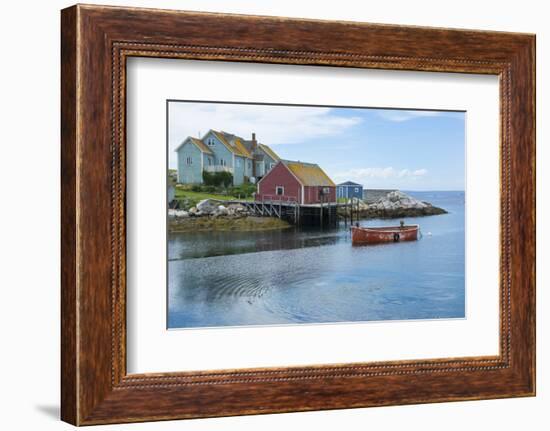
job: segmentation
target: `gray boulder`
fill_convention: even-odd
[[[187,211],[174,209],[169,209],[168,212],[168,217],[171,218],[187,218],[189,217],[189,213]]]
[[[226,208],[230,211],[237,212],[241,212],[246,211],[246,209],[243,205],[239,204],[231,204]]]
[[[245,207],[243,205],[239,204],[231,204],[227,206],[228,215],[234,217],[239,217],[247,215],[247,211]]]
[[[203,214],[207,214],[206,215],[214,213],[218,208],[219,202],[216,201],[211,199],[207,199],[200,201],[196,206],[199,211]]]
[[[217,216],[227,215],[229,214],[229,210],[224,206],[223,205],[219,205],[215,211],[212,213]]]
[[[371,208],[382,210],[389,210],[412,209],[422,209],[427,207],[427,204],[412,197],[400,191],[392,191],[382,198],[377,201],[376,203],[371,205]]]
[[[353,205],[354,209],[364,210],[368,209],[369,206],[362,200],[357,198],[353,198],[350,200],[350,204]]]

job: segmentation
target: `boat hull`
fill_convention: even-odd
[[[356,245],[389,243],[405,241],[413,241],[418,239],[419,225],[404,225],[406,226],[388,227],[360,227],[352,226],[351,229],[352,244]]]

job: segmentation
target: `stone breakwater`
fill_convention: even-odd
[[[400,191],[391,191],[385,196],[373,202],[369,203],[355,198],[350,202],[361,218],[394,218],[413,217],[446,214],[447,210],[434,206],[427,202],[421,201]]]

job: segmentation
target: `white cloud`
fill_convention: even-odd
[[[427,170],[425,169],[409,170],[411,169],[404,169],[399,171],[397,175],[399,178],[410,177],[415,177],[422,176],[427,174]]]
[[[415,176],[423,176],[427,174],[428,173],[427,169],[421,168],[423,169],[418,169],[412,172],[412,175]]]
[[[399,110],[378,110],[377,112],[378,116],[386,120],[393,122],[402,122],[407,121],[418,118],[429,117],[437,117],[448,116],[453,117],[457,115],[457,112],[443,111],[432,111],[410,110]]]
[[[364,184],[370,184],[374,181],[387,183],[389,185],[396,186],[407,180],[414,180],[428,174],[428,170],[423,168],[414,170],[408,169],[404,169],[398,170],[392,167],[369,167],[367,168],[356,168],[334,174],[335,181],[340,182],[351,180],[352,181]]]
[[[282,144],[297,144],[312,139],[329,136],[335,136],[360,123],[361,119],[357,117],[345,117],[334,115],[332,109],[328,108],[296,107],[282,106],[202,103],[172,102],[169,106],[169,136],[170,158],[174,157],[174,149],[188,136],[203,136],[209,129],[222,130],[250,139],[252,131],[256,133],[257,139],[261,142],[269,145]]]

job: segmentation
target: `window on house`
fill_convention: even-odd
[[[276,195],[284,195],[284,187],[282,186],[276,186]]]
[[[210,146],[214,146],[215,144],[215,142],[213,138],[209,138],[207,141],[207,145]]]
[[[329,187],[325,187],[322,190],[324,195],[325,194],[329,194],[330,190],[330,188]]]
[[[357,187],[356,186],[354,190],[356,194],[357,193],[359,192],[359,188]]]
[[[222,166],[226,166],[226,161],[224,159],[220,159],[220,165]]]
[[[240,167],[241,165],[241,161],[238,157],[236,160],[236,167]]]
[[[210,158],[208,158],[208,165],[211,166],[212,164],[212,159]]]
[[[186,160],[187,165],[192,165],[192,157],[188,156]]]
[[[269,169],[274,169],[272,168],[276,165],[274,163],[270,163],[269,165]]]

